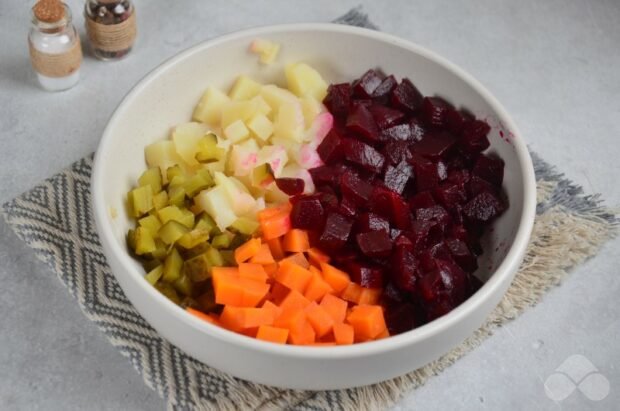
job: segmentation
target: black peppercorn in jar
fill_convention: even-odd
[[[135,40],[137,31],[136,29],[135,10],[134,6],[131,0],[87,0],[85,7],[85,21],[88,38],[94,55],[98,58],[104,60],[112,60],[119,59],[127,55],[131,50]]]

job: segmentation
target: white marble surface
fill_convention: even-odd
[[[264,24],[304,21],[328,21],[360,3],[382,29],[433,49],[466,69],[488,86],[513,115],[531,147],[590,192],[601,192],[610,205],[620,205],[619,165],[620,109],[620,4],[619,0],[483,0],[467,2],[437,0],[350,1],[225,0],[169,2],[161,0],[137,1],[140,37],[133,54],[122,62],[106,64],[87,58],[83,67],[83,80],[75,89],[57,95],[38,90],[29,66],[26,41],[29,19],[28,2],[4,1],[0,1],[0,203],[13,197],[95,149],[106,120],[129,87],[161,61],[202,40],[234,30]],[[617,302],[620,291],[620,240],[609,242],[599,255],[574,271],[562,286],[550,292],[543,302],[500,330],[482,346],[402,400],[395,409],[617,409],[620,398],[620,306]],[[126,359],[120,356],[93,324],[87,321],[60,283],[4,225],[0,223],[0,402],[0,410],[44,410],[165,409],[165,404],[145,386]],[[558,403],[545,396],[543,381],[569,356],[580,353],[590,359],[612,384],[608,398],[594,403],[578,392]],[[81,1],[69,0],[82,33]]]

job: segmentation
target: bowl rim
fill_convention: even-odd
[[[528,149],[515,123],[502,105],[478,80],[455,64],[428,49],[393,35],[369,29],[333,23],[298,23],[261,26],[237,31],[201,42],[169,58],[150,71],[125,95],[109,119],[96,152],[91,180],[92,207],[98,233],[102,241],[125,269],[125,275],[166,310],[179,321],[211,337],[249,350],[286,357],[310,359],[315,358],[353,358],[397,350],[430,338],[449,329],[471,314],[488,299],[492,298],[502,286],[507,277],[511,277],[518,267],[525,253],[534,224],[536,201],[536,183],[533,165]],[[473,88],[492,108],[506,129],[515,136],[512,140],[523,177],[523,209],[514,241],[503,260],[479,290],[449,313],[413,330],[387,338],[375,341],[344,346],[324,347],[309,347],[269,343],[232,332],[202,320],[190,314],[169,300],[143,279],[143,275],[135,266],[135,262],[117,240],[108,222],[108,215],[103,193],[104,163],[102,157],[110,145],[111,131],[115,126],[122,111],[134,98],[163,72],[181,60],[211,47],[239,38],[286,32],[295,32],[314,31],[351,34],[392,44],[421,56],[445,68]]]

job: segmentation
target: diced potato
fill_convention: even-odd
[[[270,183],[274,182],[274,178],[273,173],[269,164],[264,164],[264,163],[255,167],[252,171],[250,175],[250,182],[253,187],[263,189],[267,187]]]
[[[259,148],[255,140],[250,139],[241,144],[233,146],[230,156],[230,159],[228,165],[232,174],[236,176],[243,176],[248,175],[255,166],[258,158],[257,154],[259,150]]]
[[[270,184],[267,188],[265,192],[265,200],[269,203],[282,203],[288,201],[289,196],[280,190],[277,186],[275,182]]]
[[[234,143],[237,143],[250,137],[250,132],[242,120],[236,120],[229,125],[224,129],[224,133],[225,137]]]
[[[155,285],[163,275],[163,265],[160,264],[145,275],[145,278],[151,285]]]
[[[238,120],[245,122],[255,115],[258,109],[257,102],[253,101],[231,101],[223,106],[221,114],[221,128],[225,130],[229,125]]]
[[[262,39],[255,39],[250,46],[250,51],[254,53],[259,55],[259,59],[261,63],[266,64],[272,64],[276,59],[280,49],[280,44],[268,40]]]
[[[283,147],[286,151],[289,160],[294,160],[297,158],[302,146],[302,144],[298,142],[288,139],[280,137],[272,137],[271,141],[273,145],[279,146]],[[280,176],[280,174],[277,175]]]
[[[217,187],[222,189],[224,194],[226,195],[229,206],[235,216],[233,220],[228,223],[225,228],[231,225],[237,218],[237,217],[245,214],[252,210],[255,205],[255,200],[246,190],[247,190],[241,182],[241,187],[235,183],[235,179],[232,177],[228,177],[221,173],[214,173],[214,177]],[[217,223],[217,217],[210,213],[215,218]],[[222,229],[219,223],[218,226]]]
[[[281,146],[275,145],[270,146],[265,146],[260,149],[257,156],[257,165],[264,164],[269,164],[274,175],[274,176],[278,177],[283,167],[285,166],[289,159],[285,148]]]
[[[229,93],[229,97],[234,101],[248,100],[259,94],[261,88],[261,84],[255,81],[249,77],[245,75],[240,75],[236,80]]]
[[[151,187],[154,195],[158,193],[162,190],[162,177],[161,170],[157,167],[153,167],[148,169],[139,177],[138,182],[140,186],[147,186],[147,185]]]
[[[292,64],[287,64],[285,68],[285,72],[288,88],[295,94],[300,97],[307,96],[311,96],[319,101],[324,101],[323,100],[327,94],[328,85],[318,72],[315,69],[304,63],[294,63]]]
[[[193,114],[192,119],[199,122],[206,123],[212,126],[216,126],[219,125],[222,110],[222,106],[229,102],[230,98],[226,94],[215,88],[209,87],[203,95],[200,101],[196,107]]]
[[[223,157],[223,158],[217,161],[207,163],[203,165],[203,168],[212,172],[224,172],[226,168],[226,157]]]
[[[204,124],[195,122],[191,122],[176,126],[172,133],[172,140],[179,155],[188,165],[193,166],[199,165],[196,159],[196,155],[198,151],[198,143],[210,130],[208,126]]]
[[[145,156],[148,167],[159,167],[165,180],[164,183],[168,183],[166,170],[170,167],[181,164],[183,160],[176,150],[173,142],[169,140],[162,140],[164,141],[159,141],[150,145],[145,148]]]
[[[297,102],[297,98],[294,94],[289,91],[285,89],[272,84],[262,86],[260,95],[264,100],[271,108],[276,113],[281,105],[290,103]]]
[[[263,141],[267,141],[273,132],[273,125],[271,121],[262,113],[258,113],[248,121],[247,126],[249,128],[253,135]]]
[[[175,220],[170,220],[163,225],[158,232],[158,236],[165,244],[169,245],[173,244],[187,233],[190,231],[186,226],[179,222]]]
[[[250,100],[254,103],[257,109],[257,113],[264,114],[262,115],[268,116],[272,112],[272,108],[261,95],[257,95]]]
[[[220,230],[224,230],[234,222],[237,217],[232,210],[232,205],[223,187],[219,186],[219,185],[208,190],[200,192],[194,199],[198,207],[208,213],[214,220]]]
[[[306,168],[300,166],[296,164],[288,164],[282,171],[281,177],[292,178],[298,178],[304,180],[304,194],[310,194],[314,192],[315,188],[312,177]]]
[[[140,217],[148,212],[154,208],[153,201],[153,194],[152,190],[150,186],[142,186],[131,191],[128,196],[129,203],[134,217]]]
[[[153,252],[156,248],[155,242],[153,237],[150,233],[149,230],[143,227],[138,227],[135,231],[135,251],[137,255],[144,255]]]
[[[142,218],[138,221],[139,226],[147,229],[151,235],[151,236],[155,237],[161,227],[161,223],[157,217],[153,215],[149,215]]]
[[[174,283],[177,279],[181,277],[183,264],[183,260],[176,248],[173,248],[171,252],[167,257],[164,263],[163,275],[162,279],[168,283]]]
[[[305,122],[301,105],[297,100],[296,102],[282,104],[277,113],[275,118],[273,135],[276,137],[286,138],[300,143],[303,140],[305,127]]]
[[[305,129],[309,129],[317,115],[325,111],[325,108],[321,102],[308,94],[300,99],[300,101],[305,122]]]

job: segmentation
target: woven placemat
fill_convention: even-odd
[[[566,179],[547,163],[532,152],[538,184],[537,216],[527,255],[507,294],[482,327],[459,346],[436,361],[412,373],[380,384],[347,390],[314,392],[283,390],[242,381],[198,362],[167,342],[152,329],[127,300],[106,263],[94,225],[90,204],[90,182],[92,155],[81,160],[15,199],[3,205],[2,214],[19,238],[33,248],[38,258],[47,263],[77,301],[87,318],[96,323],[113,345],[129,359],[146,384],[167,400],[170,409],[224,409],[364,410],[385,409],[477,346],[502,324],[516,317],[525,309],[539,302],[551,287],[560,283],[570,269],[597,253],[602,245],[616,234],[619,221],[614,212],[602,206],[598,195],[585,195],[580,187]],[[375,28],[359,10],[354,9],[336,21]]]

